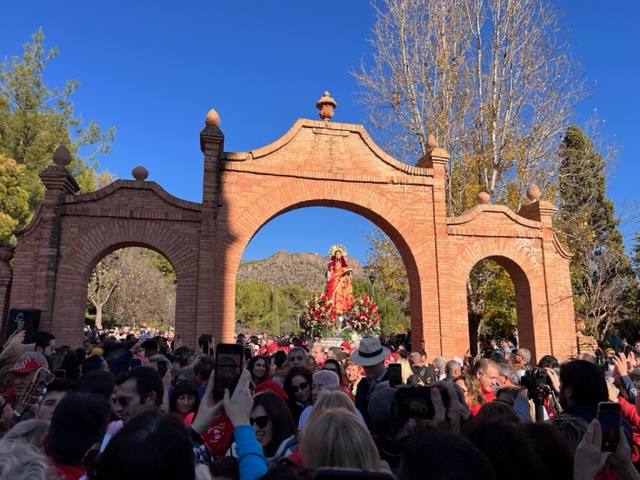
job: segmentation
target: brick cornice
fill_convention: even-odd
[[[319,180],[336,181],[356,183],[387,184],[410,185],[433,185],[433,177],[427,177],[399,176],[387,177],[368,175],[348,175],[337,173],[324,171],[298,170],[261,165],[250,163],[245,164],[233,162],[226,162],[221,165],[221,170],[231,172],[246,173],[258,175],[285,177]]]
[[[461,215],[456,217],[447,217],[447,223],[449,226],[462,225],[470,222],[476,219],[478,216],[486,214],[503,214],[516,223],[522,226],[540,230],[542,226],[541,222],[528,219],[518,215],[506,206],[500,205],[482,204],[474,207],[468,210]]]
[[[247,161],[254,161],[272,154],[283,148],[295,138],[303,128],[312,128],[315,135],[331,135],[344,136],[352,134],[359,135],[363,142],[377,158],[386,164],[405,174],[420,177],[433,177],[433,171],[429,168],[423,168],[407,164],[396,159],[387,153],[377,145],[366,131],[362,125],[356,124],[325,122],[306,119],[298,119],[290,129],[282,136],[270,144],[247,152],[224,152],[222,158],[225,164]]]
[[[168,204],[178,208],[200,212],[202,207],[200,203],[190,202],[171,195],[158,184],[152,181],[145,181],[143,182],[131,180],[117,180],[99,190],[78,195],[69,195],[65,197],[65,204],[71,204],[87,202],[95,202],[107,197],[120,189],[130,189],[147,190],[154,193]]]

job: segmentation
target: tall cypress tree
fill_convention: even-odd
[[[627,315],[630,298],[635,282],[628,257],[624,251],[622,235],[618,229],[619,220],[615,216],[614,204],[606,195],[605,162],[601,154],[597,152],[592,141],[577,125],[568,126],[566,134],[560,146],[561,165],[559,173],[559,212],[557,220],[561,236],[574,255],[571,266],[571,271],[576,314],[587,322],[588,332],[603,341],[611,331],[613,326]]]

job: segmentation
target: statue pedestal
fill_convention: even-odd
[[[343,335],[342,331],[338,332],[336,336],[328,337],[324,337],[319,340],[319,342],[325,350],[329,348],[335,347],[339,347],[345,341],[347,341],[353,346],[357,345],[362,337],[357,332],[348,331],[347,335]]]

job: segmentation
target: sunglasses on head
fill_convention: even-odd
[[[296,386],[292,385],[292,390],[294,393],[298,393],[297,392],[305,389],[308,387],[308,383],[306,382],[302,382],[298,385],[300,386]]]
[[[265,416],[259,416],[254,418],[250,418],[250,423],[253,427],[254,423],[258,428],[264,428],[268,425],[269,420],[268,416],[264,415]]]
[[[116,403],[120,405],[122,407],[126,407],[128,404],[132,399],[131,397],[126,397],[122,396],[124,397],[114,397],[112,398],[112,402],[115,406]]]

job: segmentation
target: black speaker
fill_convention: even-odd
[[[41,316],[41,310],[35,309],[24,309],[14,308],[9,310],[9,314],[7,326],[7,338],[17,329],[24,330],[28,332],[38,330]]]

